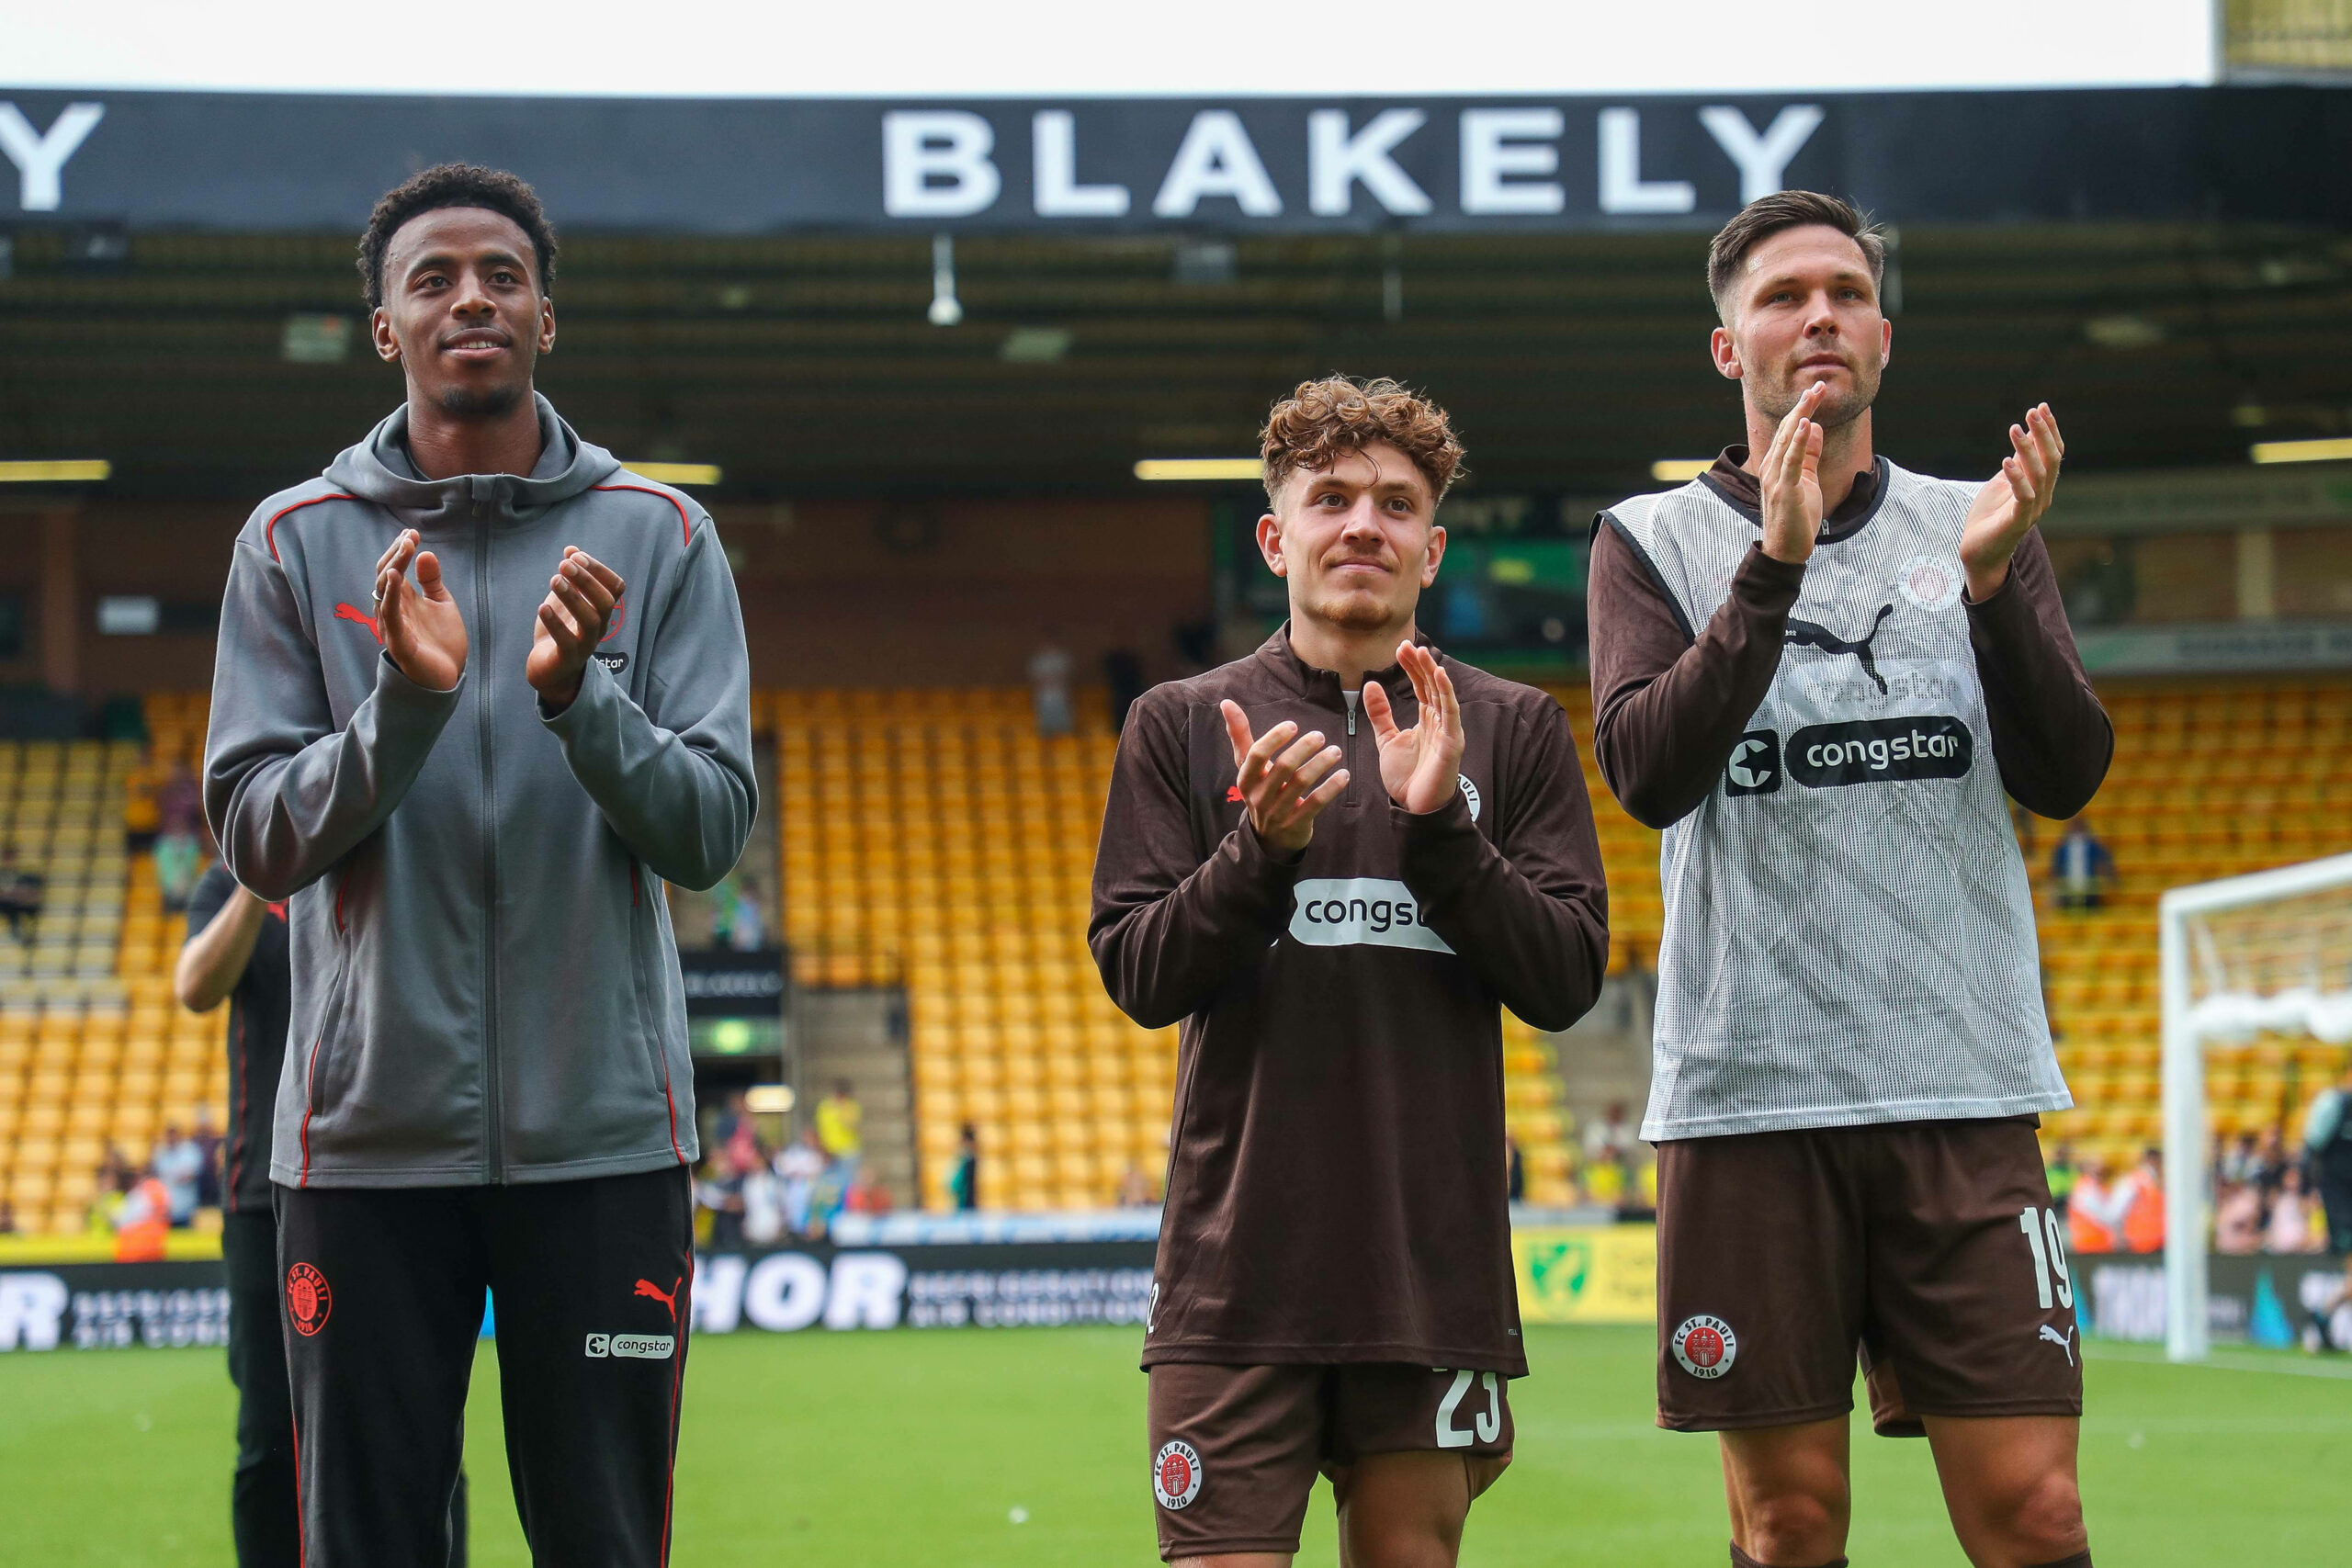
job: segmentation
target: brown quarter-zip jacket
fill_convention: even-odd
[[[1590,808],[1566,716],[1550,696],[1443,658],[1464,716],[1464,786],[1444,809],[1416,817],[1385,795],[1369,719],[1352,718],[1335,673],[1307,667],[1292,651],[1284,630],[1247,659],[1146,694],[1130,713],[1114,773],[1096,868],[1090,942],[1111,995],[1139,1023],[1183,1027],[1155,1299],[1142,1360],[1245,1364],[1388,1361],[1525,1373],[1509,1243],[1499,1007],[1546,1031],[1566,1027],[1593,1005],[1606,964],[1606,891]],[[1282,862],[1257,840],[1235,790],[1237,773],[1219,703],[1237,701],[1259,737],[1286,718],[1343,745],[1350,781],[1297,862]],[[1409,682],[1395,667],[1376,674],[1407,728],[1419,720]]]

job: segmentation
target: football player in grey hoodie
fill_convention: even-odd
[[[232,873],[262,898],[290,900],[294,990],[288,1050],[277,1097],[273,1165],[306,1561],[313,1568],[441,1562],[477,1330],[493,1292],[509,1461],[536,1561],[632,1565],[662,1563],[689,1312],[692,1165],[698,1156],[682,985],[662,883],[708,888],[736,863],[755,814],[744,633],[729,569],[708,514],[579,438],[532,386],[535,359],[554,344],[553,239],[535,193],[510,174],[447,164],[417,175],[379,202],[360,250],[376,349],[406,375],[407,400],[316,479],[265,502],[239,536],[222,613],[205,780],[206,810]]]

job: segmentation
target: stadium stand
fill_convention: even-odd
[[[1083,941],[1093,853],[1115,740],[1088,693],[1075,735],[1040,738],[1023,689],[775,690],[755,694],[754,725],[776,742],[784,930],[803,987],[905,988],[922,1203],[939,1209],[961,1124],[977,1128],[991,1205],[1033,1210],[1102,1207],[1133,1165],[1155,1181],[1163,1163],[1176,1068],[1176,1031],[1138,1029],[1106,998]],[[2045,1120],[2044,1139],[2124,1167],[2160,1130],[2154,903],[2164,887],[2352,851],[2352,682],[2117,682],[2106,694],[2119,732],[2116,765],[2089,814],[2119,866],[2102,908],[2060,911],[2048,894],[2048,826],[2030,844],[2052,1024],[2078,1110]],[[152,855],[127,853],[119,825],[140,748],[119,740],[0,742],[0,841],[45,879],[43,907],[25,942],[0,942],[0,1182],[26,1229],[83,1229],[109,1149],[138,1160],[166,1121],[189,1125],[203,1103],[223,1121],[222,1015],[191,1016],[171,1000],[168,977],[185,923],[164,913]],[[1555,1041],[1505,1018],[1507,1120],[1524,1156],[1530,1201],[1610,1201],[1613,1173],[1580,1171]],[[1584,757],[1611,887],[1612,975],[1655,965],[1660,923],[1657,835],[1620,812],[1591,761],[1589,694],[1558,687]],[[2214,1052],[2211,1093],[2217,1134],[2290,1124],[2345,1061],[2345,1047],[2274,1037]],[[144,705],[153,767],[198,759],[205,716],[204,694],[152,694]]]
[[[109,1150],[142,1162],[157,1131],[171,1122],[191,1129],[203,1105],[220,1124],[226,1073],[221,1018],[189,1015],[171,999],[167,969],[183,936],[180,919],[164,915],[152,854],[130,855],[121,828],[127,785],[141,760],[136,740],[0,741],[0,820],[13,868],[42,878],[40,913],[17,941],[0,940],[0,1184],[23,1229],[67,1232],[86,1226]],[[202,698],[197,698],[191,728],[180,700],[165,697],[150,705],[184,716],[175,743],[185,756],[201,732]]]
[[[2048,895],[2048,831],[2035,871],[2046,989],[2060,1058],[2078,1103],[2075,1111],[2044,1119],[2044,1142],[2071,1141],[2079,1158],[2126,1168],[2161,1136],[2161,1040],[2155,904],[2163,889],[2352,851],[2352,685],[2333,680],[2121,684],[2103,693],[2117,729],[2117,758],[2088,815],[2117,862],[2118,882],[2099,910],[2059,911]],[[2208,1089],[2212,1130],[2221,1134],[2299,1123],[2309,1099],[2342,1070],[2346,1047],[2272,1037],[2210,1052]]]

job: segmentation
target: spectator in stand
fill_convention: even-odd
[[[198,1210],[221,1206],[221,1151],[224,1138],[214,1123],[209,1101],[198,1104],[192,1137],[198,1147],[201,1162],[198,1169],[197,1203]]]
[[[707,896],[711,913],[711,945],[714,949],[733,950],[733,926],[738,906],[736,893],[741,869],[729,873]]]
[[[6,919],[11,935],[20,943],[29,943],[44,901],[45,879],[38,873],[21,865],[14,844],[0,846],[0,916]]]
[[[2116,879],[2115,864],[2108,849],[2093,833],[2085,817],[2074,818],[2053,851],[2050,868],[2055,900],[2061,908],[2086,910],[2099,908]]]
[[[811,1200],[817,1183],[828,1164],[814,1127],[805,1128],[800,1139],[780,1153],[774,1165],[781,1183],[785,1217],[789,1231],[796,1235],[809,1235]]]
[[[842,1208],[849,1213],[876,1216],[889,1213],[893,1206],[893,1199],[887,1187],[882,1184],[870,1168],[861,1168],[844,1195]]]
[[[205,862],[200,786],[184,761],[177,763],[158,795],[160,829],[155,847],[157,877],[163,904],[167,912],[184,912]]]
[[[2257,1173],[2255,1179],[2267,1192],[2276,1190],[2281,1183],[2286,1171],[2294,1162],[2288,1154],[2283,1127],[2274,1123],[2264,1130],[2257,1146]]]
[[[176,1122],[168,1122],[152,1156],[152,1173],[164,1184],[171,1228],[186,1228],[193,1224],[198,1199],[198,1181],[206,1161],[196,1141],[185,1134]]]
[[[722,1147],[714,1152],[705,1165],[703,1177],[695,1185],[695,1202],[712,1216],[709,1246],[713,1251],[740,1251],[743,1244],[745,1206],[742,1178],[727,1148]]]
[[[163,834],[184,833],[194,837],[203,830],[200,784],[186,759],[175,761],[157,793],[159,831]]]
[[[2117,1206],[2124,1249],[2136,1253],[2153,1253],[2163,1249],[2165,1233],[2165,1203],[2163,1183],[2161,1149],[2152,1146],[2144,1149],[2141,1162],[2120,1186]]]
[[[754,953],[765,946],[764,912],[756,881],[747,878],[739,883],[733,894],[734,910],[728,944],[737,953]]]
[[[2123,1196],[2114,1182],[2110,1165],[2101,1157],[2079,1173],[2071,1190],[2067,1210],[2068,1250],[2076,1255],[2112,1253],[2120,1250],[2120,1203]]]
[[[1075,729],[1075,715],[1069,685],[1072,664],[1071,656],[1053,640],[1050,629],[1047,641],[1032,655],[1027,667],[1033,691],[1033,705],[1037,733],[1043,738],[1067,736]]]
[[[785,1239],[786,1230],[783,1184],[763,1160],[746,1167],[741,1181],[742,1220],[742,1239],[749,1247],[770,1248]]]
[[[2329,1252],[2352,1254],[2352,1059],[2348,1059],[2336,1085],[2316,1097],[2307,1115],[2303,1134],[2305,1157],[2324,1210]]]
[[[166,831],[159,837],[154,854],[161,903],[168,913],[184,913],[197,881],[203,869],[205,857],[201,842],[195,834]]]
[[[1507,1168],[1507,1198],[1511,1202],[1523,1202],[1525,1195],[1525,1173],[1522,1151],[1513,1135],[1506,1131],[1505,1143]]]
[[[2242,1130],[2233,1142],[2226,1142],[2217,1135],[2213,1167],[2217,1182],[2261,1188],[2266,1185],[2261,1153],[2256,1133]]]
[[[956,1161],[951,1170],[947,1184],[953,1208],[957,1213],[971,1213],[978,1208],[978,1151],[976,1129],[973,1123],[966,1122],[960,1127]]]
[[[156,766],[151,750],[125,777],[124,829],[128,846],[133,852],[147,851],[154,844],[161,828],[160,790],[166,775]]]
[[[2265,1237],[2262,1196],[2258,1189],[2247,1183],[2223,1181],[2218,1185],[2214,1207],[2213,1248],[2218,1253],[2229,1255],[2250,1255],[2261,1250]]]
[[[112,1217],[116,1238],[114,1257],[117,1262],[162,1261],[165,1255],[165,1241],[170,1224],[170,1201],[164,1183],[151,1173],[142,1177],[126,1166],[119,1168],[117,1178],[120,1198]]]
[[[2326,1249],[2326,1228],[2318,1205],[2308,1191],[2301,1168],[2290,1167],[2283,1174],[2278,1190],[2272,1200],[2264,1245],[2267,1251],[2279,1254],[2301,1254]]]
[[[2068,1214],[2070,1199],[2080,1175],[2070,1143],[2061,1142],[2054,1150],[2047,1167],[2047,1179],[2055,1212],[2063,1217]]]
[[[726,1111],[720,1120],[718,1143],[725,1147],[736,1170],[746,1175],[767,1165],[768,1155],[759,1137],[756,1119],[748,1109],[747,1097],[741,1090],[729,1094]]]
[[[1116,1196],[1117,1206],[1124,1208],[1147,1208],[1154,1206],[1156,1201],[1149,1179],[1139,1164],[1131,1159],[1125,1169]]]
[[[1603,1119],[1587,1125],[1583,1142],[1585,1157],[1588,1164],[1613,1163],[1628,1167],[1635,1138],[1634,1130],[1628,1121],[1624,1102],[1613,1102],[1606,1108]]]
[[[6,1198],[0,1196],[0,1235],[13,1235],[17,1233],[18,1228],[13,1208]]]
[[[815,1119],[820,1145],[835,1168],[839,1183],[845,1188],[853,1182],[862,1153],[862,1106],[854,1096],[852,1083],[845,1078],[837,1081],[833,1092],[819,1103]]]

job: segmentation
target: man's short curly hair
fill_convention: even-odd
[[[1442,408],[1389,378],[1363,379],[1337,375],[1302,383],[1272,408],[1261,433],[1262,476],[1270,503],[1278,503],[1282,489],[1295,473],[1328,470],[1345,455],[1384,441],[1404,452],[1429,481],[1434,500],[1442,498],[1453,482],[1463,474],[1464,451]]]
[[[390,241],[401,226],[423,212],[447,208],[481,208],[507,217],[524,231],[533,245],[538,288],[543,296],[550,291],[556,267],[557,242],[539,198],[530,185],[509,172],[453,162],[424,169],[385,194],[376,204],[359,244],[357,261],[367,304],[371,310],[382,305],[384,297],[383,265]]]

